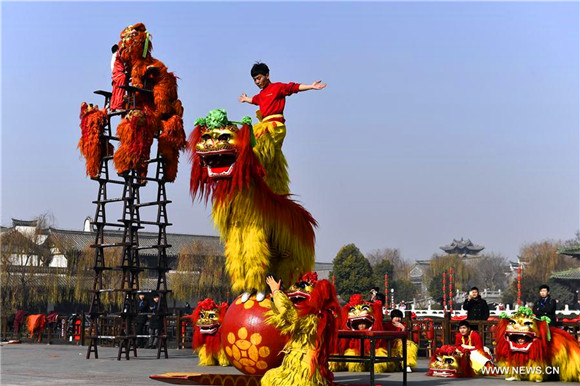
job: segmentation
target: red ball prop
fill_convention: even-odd
[[[221,326],[221,341],[225,352],[232,365],[244,374],[253,375],[262,375],[270,369],[280,366],[284,355],[281,351],[287,342],[287,337],[281,336],[279,330],[265,323],[264,313],[271,309],[271,301],[269,296],[261,302],[257,302],[254,295],[247,302],[242,303],[240,297],[236,298],[227,311]]]

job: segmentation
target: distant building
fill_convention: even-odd
[[[451,244],[440,247],[440,249],[444,251],[448,254],[455,254],[459,255],[463,257],[471,257],[475,256],[485,248],[484,246],[478,245],[473,244],[469,239],[465,240],[464,241],[462,237],[459,241],[454,239]]]

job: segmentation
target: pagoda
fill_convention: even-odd
[[[452,243],[448,245],[443,246],[439,247],[448,254],[455,254],[459,255],[463,257],[474,257],[486,247],[479,245],[473,244],[470,239],[465,240],[462,238],[459,240],[454,239]]]

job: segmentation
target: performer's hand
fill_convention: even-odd
[[[321,80],[317,80],[319,81],[316,81],[311,85],[312,89],[320,90],[326,87],[328,85],[325,83],[321,83]]]
[[[281,280],[277,282],[276,281],[273,276],[269,276],[266,278],[266,282],[270,288],[271,292],[273,293],[276,291],[280,290],[281,284]]]
[[[249,99],[247,95],[248,94],[242,93],[240,97],[238,98],[239,102],[243,103],[245,102],[250,103],[251,101],[250,97]]]

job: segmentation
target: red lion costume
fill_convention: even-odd
[[[45,327],[46,323],[46,316],[43,314],[37,314],[33,315],[29,315],[27,318],[27,329],[30,334],[30,338],[33,338],[36,333],[38,336],[38,342],[40,342],[42,338],[42,333]]]
[[[545,317],[539,319],[534,316],[532,310],[526,307],[520,307],[517,313],[511,316],[503,313],[497,327],[496,344],[496,356],[498,367],[508,380],[526,380],[539,382],[553,378],[566,382],[578,382],[580,375],[580,347],[570,334],[557,328],[549,327]]]
[[[456,347],[452,345],[444,345],[436,350],[430,360],[427,375],[430,376],[448,378],[465,378],[474,377],[476,375],[471,366],[469,352],[463,353],[456,349]]]
[[[192,315],[192,320],[194,324],[193,349],[198,353],[200,366],[212,366],[214,365],[229,366],[230,363],[222,348],[220,338],[220,327],[228,307],[228,303],[224,303],[217,305],[210,297],[198,303],[198,304]]]

